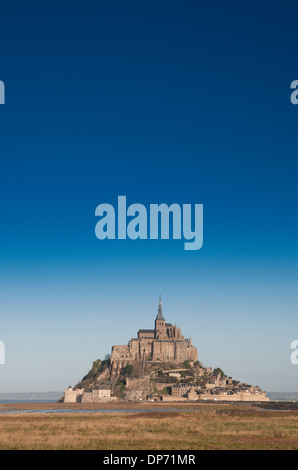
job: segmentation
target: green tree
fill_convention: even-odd
[[[222,377],[226,377],[226,375],[221,368],[218,367],[214,369],[214,373],[215,375],[219,375],[219,373]]]

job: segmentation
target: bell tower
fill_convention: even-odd
[[[165,319],[162,313],[162,308],[161,297],[161,293],[159,296],[159,303],[158,312],[157,316],[155,320],[155,338],[157,339],[162,337],[162,338],[166,337],[166,326]]]

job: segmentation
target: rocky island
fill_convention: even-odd
[[[198,358],[198,350],[192,345],[191,338],[185,338],[177,326],[166,322],[162,312],[161,298],[159,301],[158,311],[155,321],[154,330],[140,329],[136,338],[132,338],[127,345],[116,346],[112,347],[111,355],[106,356],[104,360],[95,360],[88,374],[77,384],[73,388],[69,386],[64,392],[63,402],[68,403],[80,402],[85,403],[106,403],[117,400],[126,401],[146,400],[155,401],[174,402],[211,400],[215,401],[269,401],[266,393],[256,386],[241,382],[227,376],[220,368],[204,367]]]

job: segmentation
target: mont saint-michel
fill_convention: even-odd
[[[63,402],[68,403],[80,402],[85,403],[105,403],[118,400],[125,401],[147,400],[154,401],[174,402],[211,400],[222,401],[270,401],[260,387],[241,382],[226,375],[220,368],[204,367],[199,360],[198,351],[192,343],[191,338],[185,338],[182,334],[180,327],[166,322],[162,309],[161,297],[153,329],[139,329],[136,338],[131,338],[126,345],[112,345],[111,355],[106,356],[104,360],[96,360],[88,374],[77,384],[73,387],[69,386],[64,392]]]

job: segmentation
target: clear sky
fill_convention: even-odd
[[[159,289],[162,293],[164,316],[168,322],[177,323],[186,337],[191,337],[205,366],[221,367],[228,375],[269,390],[298,391],[298,367],[290,364],[290,342],[298,338],[297,301],[297,200],[298,107],[290,103],[290,83],[297,78],[297,3],[293,1],[276,2],[202,1],[130,1],[40,2],[30,1],[1,4],[0,25],[0,78],[6,86],[6,104],[0,107],[0,338],[6,345],[6,365],[0,365],[0,392],[59,390],[82,379],[94,360],[110,352],[112,344],[126,344],[139,328],[152,328],[157,311]],[[116,205],[118,195],[126,195],[129,203],[204,204],[204,245],[200,251],[184,251],[182,240],[98,240],[95,236],[95,207],[104,202]]]

